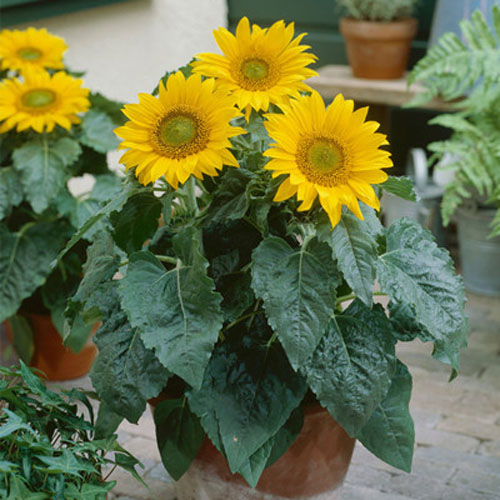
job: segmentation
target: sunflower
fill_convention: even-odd
[[[88,98],[89,90],[81,87],[82,79],[76,79],[63,72],[59,72],[52,75],[42,70],[34,70],[28,69],[23,76],[24,80],[16,79],[5,79],[0,85],[0,121],[4,121],[0,126],[0,134],[16,127],[20,131],[30,128],[41,134],[44,130],[51,132],[57,124],[69,130],[72,124],[79,123],[81,119],[75,114],[87,111],[90,105]]]
[[[251,31],[248,18],[243,17],[238,24],[235,36],[222,27],[214,31],[214,37],[224,55],[209,53],[202,53],[197,56],[198,60],[192,63],[195,73],[217,78],[218,85],[232,95],[238,107],[246,112],[247,119],[252,109],[267,111],[270,103],[280,106],[288,101],[289,97],[298,97],[301,91],[312,90],[302,81],[318,74],[307,66],[318,59],[313,54],[304,52],[309,46],[299,45],[305,33],[294,38],[294,24],[285,25],[284,21],[278,21],[266,30],[254,25]]]
[[[130,121],[115,130],[116,134],[124,140],[119,149],[130,148],[119,160],[128,168],[136,167],[135,173],[141,183],[145,185],[155,181],[163,175],[169,184],[176,190],[179,182],[184,183],[191,174],[201,179],[204,174],[216,176],[224,164],[238,167],[237,161],[228,149],[231,145],[229,138],[246,132],[243,128],[231,126],[230,121],[241,114],[234,106],[232,100],[225,92],[215,88],[215,81],[211,79],[202,80],[199,75],[192,75],[187,80],[180,71],[167,78],[166,86],[160,82],[158,99],[146,93],[139,94],[139,104],[126,105],[123,111]]]
[[[359,200],[379,211],[380,203],[371,185],[383,182],[389,177],[382,169],[393,165],[388,151],[380,150],[380,146],[387,145],[386,136],[376,132],[379,126],[378,122],[370,121],[366,122],[367,107],[353,111],[354,103],[350,100],[345,100],[340,93],[326,110],[323,100],[317,92],[313,92],[311,96],[303,96],[293,101],[283,110],[284,114],[267,114],[266,127],[271,138],[276,141],[263,155],[271,158],[264,168],[274,171],[273,177],[288,174],[277,190],[274,201],[282,201],[296,195],[301,204],[297,210],[302,211],[309,210],[318,195],[321,205],[328,214],[333,228],[340,219],[342,206],[346,205],[360,220],[364,219],[357,200]]]
[[[16,30],[11,31],[6,29],[0,32],[0,49],[1,69],[7,69],[18,70],[23,73],[27,68],[45,68],[60,69],[64,68],[63,60],[63,55],[67,48],[65,41],[61,38],[48,33],[46,29],[37,30],[31,27],[24,31]]]

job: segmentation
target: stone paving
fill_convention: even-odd
[[[416,429],[416,446],[412,474],[403,473],[383,463],[357,443],[343,491],[341,500],[500,500],[500,299],[469,295],[467,308],[470,319],[469,348],[463,352],[461,374],[452,383],[448,383],[449,368],[430,358],[431,346],[417,341],[400,345],[398,351],[400,359],[409,365],[413,378],[414,389],[410,406]],[[119,427],[119,442],[140,459],[145,467],[141,474],[148,485],[147,489],[123,471],[115,471],[110,477],[118,482],[109,498],[115,500],[175,500],[174,485],[163,468],[156,446],[152,417],[149,408],[137,426],[126,422]],[[85,377],[70,384],[89,387],[89,380]]]

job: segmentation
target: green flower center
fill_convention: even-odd
[[[350,162],[348,152],[345,147],[338,143],[333,138],[327,137],[305,137],[298,143],[296,155],[297,166],[309,182],[329,187],[345,183],[349,172],[349,166]]]
[[[308,152],[309,162],[317,171],[327,173],[336,170],[342,166],[342,153],[335,143],[324,143],[320,142],[311,146]]]
[[[259,81],[267,77],[269,73],[269,68],[268,64],[264,61],[259,59],[251,59],[253,60],[248,60],[243,63],[243,73],[245,77],[251,80],[255,80]]]
[[[41,51],[35,48],[31,47],[24,47],[26,48],[21,48],[17,53],[23,60],[28,61],[34,61],[40,59],[42,55]]]
[[[22,96],[22,102],[24,106],[31,108],[43,108],[48,106],[53,103],[56,99],[56,94],[52,91],[48,89],[36,89],[28,92]]]
[[[162,123],[160,127],[160,135],[162,140],[166,146],[178,147],[193,141],[197,133],[197,123],[190,117],[180,115],[182,116],[175,116]]]

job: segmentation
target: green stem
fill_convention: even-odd
[[[277,332],[274,332],[270,339],[269,340],[266,345],[266,347],[268,350],[275,341],[277,337]]]
[[[344,302],[348,301],[349,300],[353,300],[357,298],[357,295],[353,293],[354,294],[345,295],[338,298],[337,297],[336,303],[336,307],[337,307]],[[372,296],[387,296],[387,294],[383,292],[373,292]]]
[[[263,310],[255,310],[251,312],[244,315],[230,323],[224,328],[220,332],[224,332],[232,328],[236,325],[243,321],[256,315],[257,314],[262,313],[265,311]]]
[[[160,261],[176,265],[178,259],[174,257],[152,254]],[[122,267],[129,264],[130,263],[129,259],[125,259],[127,260],[122,261],[119,263],[119,267]]]
[[[199,212],[199,209],[197,203],[196,196],[195,192],[196,180],[194,176],[191,176],[188,180],[186,184],[188,199],[188,205],[189,209],[193,211],[197,216]]]

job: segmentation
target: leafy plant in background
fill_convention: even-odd
[[[375,21],[392,21],[411,16],[419,0],[337,0],[337,4],[344,9],[348,16],[358,20]]]
[[[410,83],[421,81],[426,90],[410,103],[417,105],[438,96],[451,103],[457,112],[439,115],[430,122],[449,128],[454,132],[449,140],[431,143],[428,148],[433,152],[435,161],[442,159],[445,154],[450,159],[443,168],[452,169],[455,173],[455,179],[446,187],[442,204],[442,213],[445,224],[462,204],[471,203],[481,206],[500,208],[500,6],[493,6],[493,27],[489,27],[480,11],[474,12],[470,20],[460,22],[464,43],[453,33],[445,33],[415,67],[410,77]],[[500,235],[500,210],[493,221],[491,236]]]
[[[233,75],[237,87],[249,93],[241,101],[211,78],[203,79],[200,64],[166,76],[159,85],[158,98],[140,93],[138,104],[125,105],[124,112],[130,120],[116,131],[126,151],[121,160],[130,169],[120,194],[83,225],[60,255],[60,259],[96,224],[106,219],[110,223],[89,248],[85,274],[65,313],[67,321],[103,322],[94,339],[100,351],[90,375],[102,402],[101,411],[112,421],[138,422],[149,400],[161,393],[166,399],[156,406],[157,441],[166,469],[178,480],[190,465],[206,435],[226,458],[232,473],[240,472],[253,487],[264,469],[283,454],[300,430],[305,406],[319,403],[346,429],[378,457],[400,469],[410,471],[415,433],[408,407],[412,383],[407,367],[395,357],[396,342],[417,339],[434,343],[434,357],[452,366],[454,376],[459,367],[459,351],[466,343],[467,330],[462,279],[455,275],[450,255],[436,245],[431,234],[415,222],[403,218],[385,230],[376,215],[380,197],[371,184],[407,199],[415,199],[410,181],[388,177],[383,169],[392,166],[389,153],[380,148],[388,143],[375,122],[366,120],[367,107],[354,111],[352,102],[339,95],[327,109],[317,92],[288,100],[289,89],[266,77],[276,69],[276,60],[268,56],[274,45],[290,43],[297,55],[304,49],[274,27],[251,31],[247,20],[240,21],[235,37],[221,27],[216,38],[230,54],[249,53],[252,59],[242,58]],[[270,92],[281,91],[280,107],[269,105],[265,116],[255,110]],[[273,33],[273,40],[251,46],[254,33]],[[374,295],[388,296],[388,311],[374,301]],[[258,62],[261,69],[244,74],[245,64]],[[212,55],[222,67],[226,57]],[[234,103],[249,117],[238,116]]]
[[[13,500],[43,500],[55,499],[80,500],[105,500],[106,494],[115,486],[115,481],[107,481],[105,475],[118,466],[127,470],[141,481],[134,467],[140,463],[117,443],[116,436],[99,435],[106,428],[94,423],[94,412],[91,399],[93,395],[76,389],[57,393],[47,389],[38,377],[21,361],[21,369],[0,367],[0,494],[2,498]],[[89,413],[86,419],[82,412],[82,407]]]
[[[29,29],[25,31],[0,31],[0,52],[2,67],[6,72],[0,84],[0,236],[2,243],[0,250],[0,321],[13,317],[20,309],[34,313],[50,313],[63,336],[62,312],[66,306],[66,298],[74,292],[81,278],[86,249],[93,236],[92,232],[86,234],[86,238],[52,270],[51,263],[77,228],[120,190],[120,180],[108,170],[106,152],[116,148],[118,141],[111,130],[122,121],[117,115],[120,105],[82,87],[82,81],[61,70],[64,66],[62,56],[65,49],[64,41],[42,30]],[[91,191],[74,197],[68,187],[68,180],[85,175],[92,176],[95,182]],[[76,351],[82,347],[91,330],[80,325],[68,338],[68,344]],[[31,354],[31,340],[20,341],[20,335],[31,335],[29,328],[16,329],[15,340],[18,346],[25,345],[21,353],[27,363]],[[13,325],[20,324],[14,317]]]

